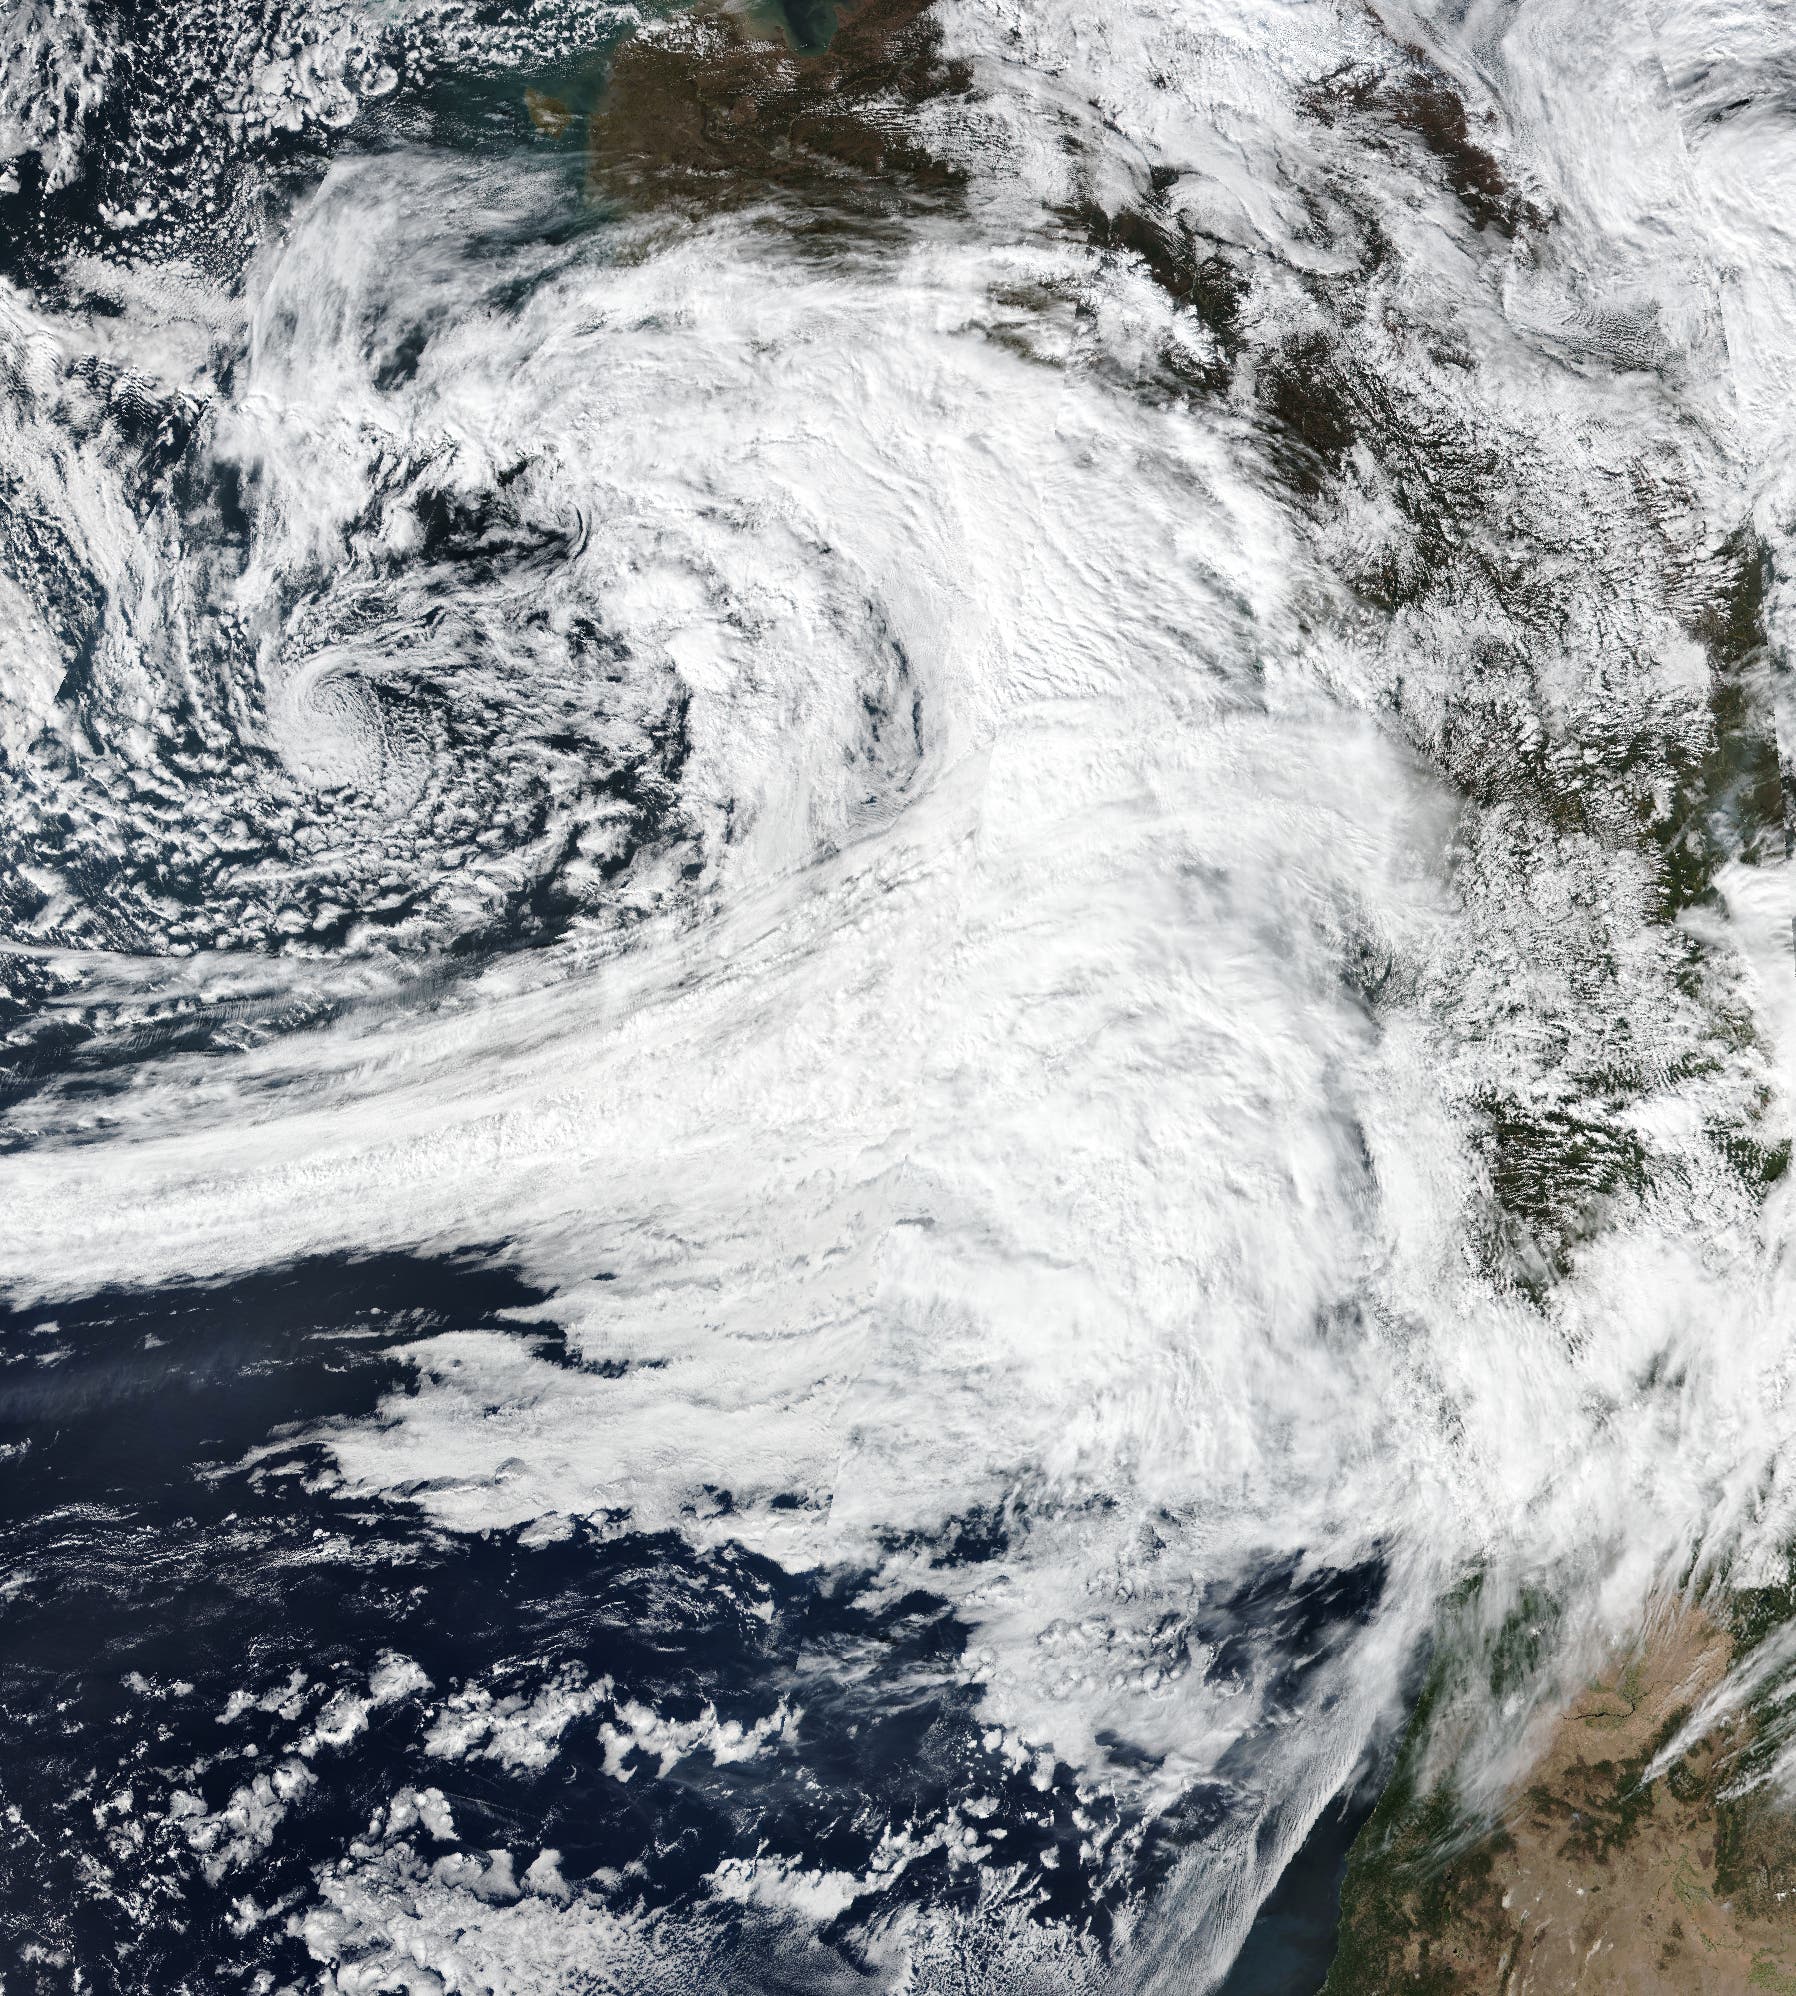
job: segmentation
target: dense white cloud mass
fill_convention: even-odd
[[[52,587],[0,580],[19,1047],[78,1030],[90,1062],[36,1055],[0,1170],[0,1273],[16,1302],[251,1273],[309,1254],[493,1247],[540,1291],[564,1351],[486,1323],[408,1345],[408,1385],[316,1431],[339,1491],[461,1533],[660,1532],[951,1604],[987,1745],[1117,1806],[1089,1861],[1122,1872],[1152,1824],[1208,1798],[1159,1885],[1128,1900],[1112,1955],[1011,1903],[1017,1869],[976,1808],[892,1832],[870,1872],[733,1855],[683,1921],[628,1907],[527,1851],[419,1857],[412,1789],[287,1912],[332,1990],[737,1987],[724,1913],[746,1908],[818,1988],[848,1974],[810,1935],[851,1912],[880,1987],[1210,1987],[1290,1853],[1377,1737],[1442,1596],[1480,1569],[1492,1618],[1535,1582],[1563,1602],[1566,1668],[1695,1559],[1767,1562],[1790,1533],[1789,902],[1764,779],[1789,586],[1793,146],[1771,18],[1522,5],[1414,12],[1200,0],[939,0],[940,57],[969,65],[970,90],[889,109],[956,176],[954,199],[818,251],[793,220],[802,193],[700,215],[578,210],[559,166],[408,142],[332,162],[231,285],[194,264],[78,266],[111,318],[10,286],[0,300],[0,453]],[[434,1756],[544,1766],[593,1712],[643,1785],[803,1736],[805,1670],[755,1723],[650,1711],[604,1681],[555,1677],[509,1698],[412,1679],[341,1693],[352,1718],[422,1698]],[[26,8],[57,103],[0,84],[5,144],[67,173],[74,102],[115,82],[62,16]],[[183,1832],[219,1868],[272,1836],[286,1797],[272,1770]],[[383,80],[336,11],[337,67],[282,97],[328,123]],[[881,1910],[888,1883],[933,1851],[983,1879],[950,1910]],[[1311,1626],[1252,1606],[1267,1575],[1291,1598],[1350,1573],[1364,1598]],[[211,480],[138,492],[159,423]],[[1531,1713],[1492,1712],[1477,1764],[1500,1776]],[[335,1749],[318,1713],[294,1721],[291,1786]],[[1001,1526],[986,1558],[941,1556],[969,1518]]]

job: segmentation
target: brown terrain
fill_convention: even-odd
[[[684,17],[671,33],[631,39],[619,50],[603,102],[589,122],[589,185],[596,198],[709,211],[754,205],[786,192],[863,217],[953,199],[959,176],[909,137],[912,112],[930,98],[966,93],[971,83],[965,68],[943,61],[926,0],[862,0],[838,9],[827,47],[796,53],[780,30],[752,13],[702,8]]]
[[[1668,1615],[1565,1711],[1496,1830],[1444,1857],[1426,1847],[1442,1828],[1436,1797],[1380,1810],[1356,1850],[1344,1894],[1341,1944],[1328,1996],[1407,1990],[1437,1995],[1554,1996],[1573,1991],[1599,1996],[1651,1990],[1796,1996],[1796,1824],[1760,1792],[1730,1800],[1725,1794],[1753,1737],[1750,1716],[1723,1725],[1650,1785],[1640,1777],[1695,1704],[1719,1682],[1734,1654],[1734,1638],[1701,1608],[1687,1607]]]

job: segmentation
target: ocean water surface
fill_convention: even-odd
[[[1781,9],[1241,0],[806,0],[753,8],[538,0],[0,0],[0,1986],[11,1996],[663,1991],[1302,1996],[1370,1988],[1367,1950],[1483,1988],[1473,1956],[1377,1923],[1413,1796],[1446,1796],[1421,1877],[1505,1824],[1586,1685],[1666,1623],[1734,1632],[1639,1760],[1640,1795],[1739,1720],[1741,1794],[1783,1802],[1792,1491],[1790,692],[1796,143]],[[1737,1980],[1795,1970],[1768,1884]]]

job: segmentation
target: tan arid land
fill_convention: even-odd
[[[1707,1611],[1690,1606],[1669,1614],[1570,1705],[1493,1833],[1441,1863],[1421,1850],[1416,1810],[1372,1826],[1355,1855],[1344,1899],[1341,1951],[1328,1985],[1329,1996],[1401,1990],[1436,1996],[1556,1996],[1573,1991],[1605,1996],[1644,1991],[1796,1995],[1796,1825],[1759,1792],[1728,1798],[1751,1734],[1751,1719],[1728,1721],[1649,1785],[1640,1776],[1681,1720],[1724,1676],[1735,1641]]]

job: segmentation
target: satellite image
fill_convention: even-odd
[[[1790,867],[1796,704],[1796,9],[1763,0],[0,0],[0,1993],[34,1996],[1796,1996],[1796,985]]]

